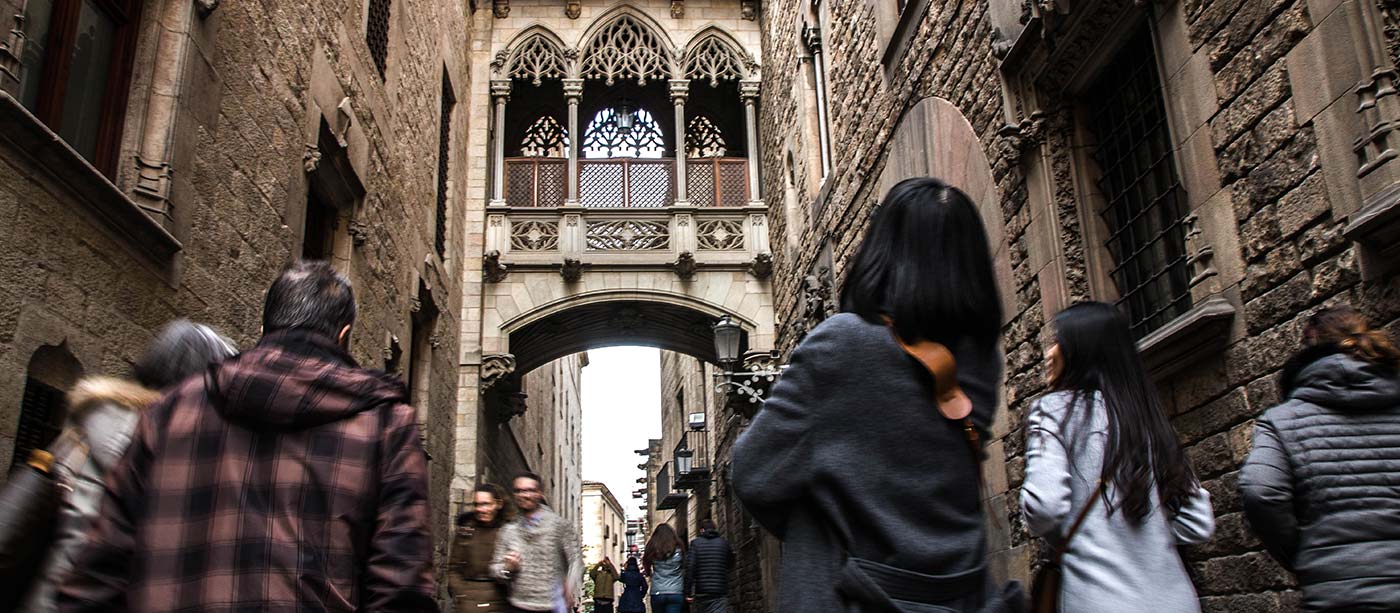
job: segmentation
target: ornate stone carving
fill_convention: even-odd
[[[305,149],[303,157],[303,164],[305,172],[309,174],[315,171],[318,167],[322,156],[318,147],[314,144],[305,144]]]
[[[501,254],[498,250],[490,250],[483,255],[483,280],[487,283],[498,283],[504,280],[508,274],[508,267],[504,264],[500,262]]]
[[[566,17],[571,20],[578,19],[581,13],[581,0],[567,0],[566,2],[565,13]]]
[[[1189,286],[1194,287],[1209,278],[1218,274],[1213,265],[1213,249],[1205,239],[1196,213],[1191,213],[1182,220],[1186,230],[1185,239],[1186,247],[1189,254],[1187,262],[1191,276]]]
[[[352,220],[348,223],[347,232],[351,239],[353,246],[357,247],[361,246],[367,241],[369,234],[369,227],[364,223],[357,220]]]
[[[744,20],[755,21],[757,17],[757,0],[741,0],[741,16]]]
[[[724,251],[743,250],[745,241],[742,219],[709,219],[699,222],[696,233],[697,243],[700,250],[705,251]]]
[[[220,0],[195,0],[195,5],[201,18],[207,18],[213,11],[217,9],[220,3]]]
[[[585,237],[588,249],[603,251],[650,251],[666,249],[670,247],[669,229],[666,222],[643,220],[618,220],[616,221],[588,222]]]
[[[747,64],[753,60],[745,53],[731,44],[717,33],[711,32],[698,39],[686,52],[682,63],[686,79],[708,80],[712,87],[717,87],[720,80],[738,80],[747,77]]]
[[[829,266],[817,266],[815,271],[804,278],[802,285],[800,297],[801,315],[791,324],[791,332],[798,341],[827,318],[835,314],[838,310],[833,288],[834,284]]]
[[[649,79],[666,79],[670,73],[668,52],[658,35],[637,18],[628,13],[623,13],[596,33],[583,49],[582,55],[581,76],[591,79],[603,79],[608,86],[614,85],[618,79],[636,78],[639,85],[645,85]]]
[[[492,0],[493,16],[498,19],[504,19],[509,17],[510,13],[510,7],[509,0]]]
[[[507,51],[503,51],[505,57],[501,59],[500,54],[492,66],[497,68],[497,74],[507,78],[529,79],[536,86],[540,85],[543,79],[555,79],[564,77],[567,73],[567,62],[563,49],[553,40],[542,33],[537,32]]]
[[[809,52],[814,55],[819,55],[822,51],[822,42],[821,29],[816,26],[806,26],[802,32],[802,40]]]
[[[681,253],[673,264],[673,268],[678,277],[684,280],[689,280],[693,279],[698,267],[694,254],[691,252],[687,251]]]
[[[671,0],[670,13],[673,18],[678,19],[683,18],[685,14],[684,0]]]
[[[749,273],[760,280],[766,280],[771,277],[773,270],[773,256],[769,253],[761,253],[756,255],[754,259],[749,265]]]
[[[566,283],[576,283],[580,281],[582,276],[584,265],[578,258],[566,258],[560,268],[560,274]]]
[[[444,342],[443,335],[439,334],[434,334],[429,337],[428,342],[433,349],[437,349],[441,347]]]
[[[507,354],[492,354],[483,356],[480,368],[481,390],[485,392],[512,375],[516,368],[517,363],[514,355],[506,353]]]
[[[418,297],[410,298],[409,304],[409,308],[410,314],[419,314],[422,310],[422,301]]]
[[[512,224],[511,233],[511,246],[512,250],[529,251],[552,251],[557,249],[559,244],[559,233],[557,223],[552,221],[532,220],[525,220]]]

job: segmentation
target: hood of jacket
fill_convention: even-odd
[[[1345,353],[1321,351],[1300,353],[1306,363],[1298,366],[1291,382],[1285,382],[1288,397],[1335,409],[1364,411],[1400,408],[1400,374],[1393,369],[1355,358]]]
[[[316,333],[298,330],[286,330],[266,334],[254,349],[210,368],[208,380],[210,397],[215,407],[226,419],[257,429],[304,429],[337,421],[386,404],[407,402],[407,391],[399,380],[383,372],[360,368],[351,357],[330,338]]]
[[[79,381],[69,393],[68,397],[72,414],[81,414],[103,404],[115,405],[139,413],[160,399],[160,392],[148,389],[136,383],[112,377],[85,377]]]

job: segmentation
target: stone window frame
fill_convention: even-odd
[[[876,36],[879,44],[881,63],[885,71],[886,81],[893,81],[893,72],[905,55],[917,31],[919,24],[927,14],[932,0],[904,0],[902,7],[894,0],[866,0],[867,6],[871,8],[875,19]]]
[[[1077,99],[1129,37],[1147,20],[1158,64],[1177,172],[1188,195],[1187,239],[1193,307],[1139,340],[1138,347],[1151,373],[1160,379],[1201,358],[1221,351],[1235,335],[1239,316],[1238,282],[1243,276],[1229,191],[1221,188],[1217,160],[1211,142],[1208,120],[1216,108],[1213,85],[1192,91],[1192,84],[1213,83],[1203,51],[1195,52],[1186,37],[1185,18],[1181,2],[1153,3],[1113,16],[1097,15],[1110,21],[1106,26],[1093,28],[1091,49],[1071,67],[1058,66],[1058,91],[1041,92],[1039,82],[1020,91],[1022,103],[1041,97],[1063,100],[1069,123],[1071,154],[1070,180],[1077,198],[1076,214],[1083,236],[1085,273],[1090,297],[1110,301],[1118,299],[1118,289],[1109,276],[1113,260],[1103,240],[1108,231],[1101,214],[1106,202],[1096,186],[1097,172],[1088,143],[1093,142]],[[1021,60],[1044,26],[1043,17],[1036,17],[1011,49],[1002,71],[1013,81],[1020,76],[1006,65]],[[1069,294],[1063,287],[1045,306],[1047,316],[1062,307]],[[1217,259],[1214,246],[1219,246],[1226,257]],[[1024,132],[1033,121],[1025,121],[1019,129]]]

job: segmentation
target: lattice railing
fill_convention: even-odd
[[[616,158],[601,160],[579,160],[579,204],[588,208],[657,208],[669,206],[674,202],[674,161],[670,159],[649,159]]]
[[[749,199],[748,170],[746,158],[694,158],[687,160],[687,192],[692,205],[704,207],[722,206],[727,207],[745,206]]]
[[[508,158],[506,161],[504,195],[505,201],[509,206],[526,207],[558,207],[564,204],[567,192],[567,160],[562,158]]]

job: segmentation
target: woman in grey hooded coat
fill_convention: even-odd
[[[54,541],[34,584],[30,587],[21,610],[33,612],[55,611],[55,589],[73,567],[73,560],[86,541],[86,531],[100,509],[106,474],[123,455],[142,412],[160,398],[160,390],[202,371],[211,363],[220,362],[235,353],[232,344],[208,327],[181,319],[172,322],[165,327],[133,367],[135,382],[111,377],[85,377],[69,393],[68,426],[52,448],[57,462],[59,479],[67,491],[60,506]]]
[[[1363,317],[1348,306],[1322,309],[1310,317],[1304,329],[1304,349],[1285,366],[1281,379],[1282,404],[1268,410],[1256,422],[1253,448],[1240,474],[1240,489],[1249,523],[1274,558],[1297,575],[1305,611],[1400,611],[1400,351],[1384,332],[1371,329]]]

